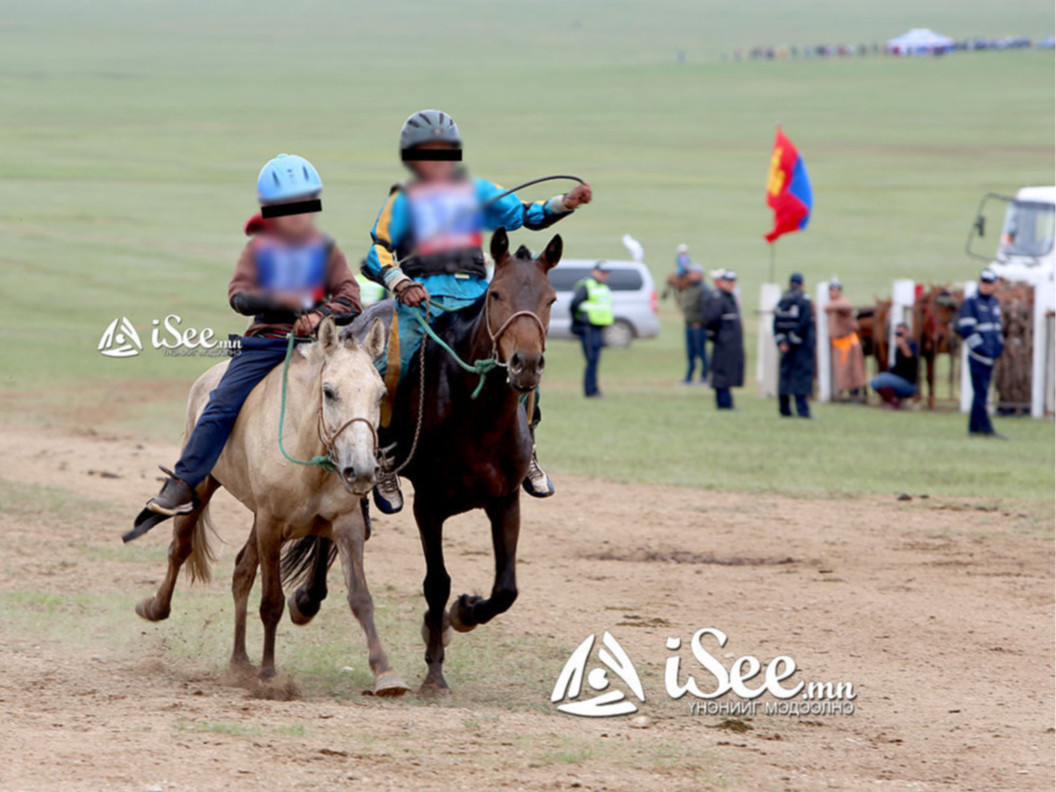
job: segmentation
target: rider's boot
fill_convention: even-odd
[[[172,516],[190,513],[195,509],[195,494],[193,488],[186,482],[175,475],[171,470],[161,467],[162,472],[168,475],[159,494],[150,499],[145,506],[147,510],[161,515]]]
[[[523,488],[529,495],[539,498],[551,497],[556,491],[553,482],[549,476],[541,467],[538,461],[535,444],[533,443],[532,454],[527,474],[523,482]]]
[[[394,470],[394,457],[387,453],[392,449],[391,445],[388,449],[383,449],[380,456],[376,484],[373,490],[373,500],[378,509],[385,514],[395,514],[403,509],[403,498],[398,475]]]

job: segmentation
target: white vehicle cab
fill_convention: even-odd
[[[982,200],[968,240],[967,251],[972,257],[989,262],[992,269],[1002,278],[1013,281],[1024,281],[1037,285],[1052,281],[1056,263],[1054,251],[1054,237],[1056,233],[1056,186],[1020,188],[1014,198],[993,193],[987,194]],[[993,230],[1003,209],[1003,215],[996,251],[984,249],[994,244]]]
[[[605,330],[604,339],[608,347],[628,347],[634,339],[657,337],[660,327],[657,315],[657,292],[649,269],[641,262],[605,259],[605,264],[609,274],[607,284],[612,292],[615,323]],[[597,260],[563,259],[549,272],[549,278],[557,293],[557,300],[552,308],[548,335],[553,338],[573,338],[570,308],[576,285],[590,274]]]

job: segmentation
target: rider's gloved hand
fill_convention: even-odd
[[[562,200],[564,205],[569,211],[574,210],[580,206],[590,203],[592,199],[592,190],[589,184],[584,183],[577,186],[563,196]]]
[[[425,287],[415,281],[408,279],[401,282],[395,286],[396,295],[396,299],[408,306],[413,307],[418,307],[424,303],[429,299],[429,295]]]
[[[294,335],[298,337],[310,337],[314,334],[323,317],[321,313],[317,311],[312,311],[299,317],[294,324],[293,329]]]

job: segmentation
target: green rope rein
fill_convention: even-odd
[[[470,398],[476,399],[482,391],[488,374],[500,364],[494,357],[467,363],[431,327],[425,312],[412,311],[412,315],[422,327],[424,332],[448,354],[465,371],[478,374],[480,379]],[[328,472],[337,472],[337,468],[327,454],[315,456],[307,460],[300,460],[290,455],[286,450],[283,443],[284,422],[286,409],[288,373],[295,344],[295,338],[292,330],[288,335],[287,349],[283,367],[280,411],[278,431],[278,445],[283,456],[290,462],[305,466],[317,466]],[[429,300],[429,305],[443,311],[455,311],[459,308],[445,306],[437,301]]]
[[[291,331],[288,335],[288,342],[282,377],[281,402],[278,431],[278,444],[281,452],[288,461],[299,465],[320,467],[329,473],[337,472],[337,468],[330,459],[328,455],[319,455],[307,460],[301,460],[293,457],[284,449],[283,440],[284,419],[286,410],[287,386],[288,372],[295,343],[294,333]]]
[[[439,346],[465,371],[478,374],[480,378],[478,383],[471,395],[471,399],[476,399],[482,391],[485,384],[487,375],[499,365],[499,361],[494,357],[475,361],[471,363],[462,360],[455,350],[440,337],[431,327],[426,312],[412,311],[412,315],[422,327],[424,332]],[[445,311],[457,311],[457,308],[445,306],[437,301],[429,300],[429,305]]]

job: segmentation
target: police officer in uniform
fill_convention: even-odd
[[[795,272],[790,278],[789,289],[783,294],[774,311],[773,329],[776,343],[781,353],[778,390],[780,415],[784,417],[792,417],[791,400],[794,396],[797,417],[809,419],[811,417],[807,398],[812,390],[814,370],[815,319],[812,304],[803,289],[803,275]]]
[[[711,370],[711,385],[715,392],[717,409],[733,410],[734,406],[731,388],[743,386],[744,364],[743,330],[740,309],[734,292],[737,276],[733,270],[724,270],[715,280],[716,290],[709,295],[705,307],[705,327],[713,340]]]
[[[586,364],[584,379],[584,393],[587,398],[600,398],[602,394],[598,388],[597,374],[605,328],[612,325],[614,321],[612,302],[612,293],[606,284],[609,274],[604,261],[597,261],[590,275],[577,283],[570,308],[573,320],[573,332],[581,338]]]
[[[968,430],[970,435],[1003,439],[1008,439],[994,430],[987,409],[988,394],[994,366],[1004,347],[1001,308],[995,295],[997,277],[993,270],[986,268],[980,274],[977,294],[966,298],[958,312],[956,330],[965,341],[973,392],[973,397]]]

